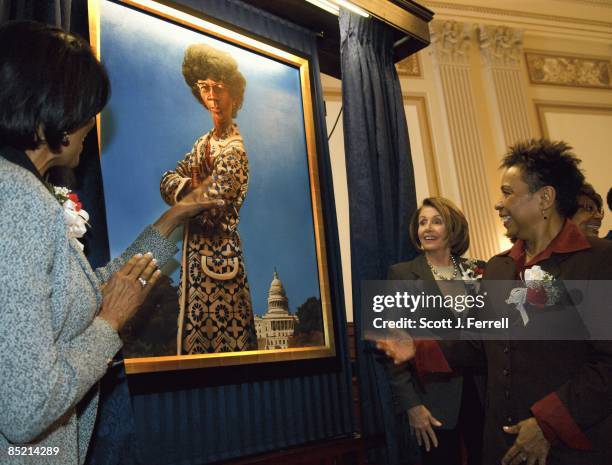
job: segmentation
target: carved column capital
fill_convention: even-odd
[[[521,54],[523,47],[523,31],[504,26],[486,25],[480,25],[477,27],[480,50],[489,66],[519,67]]]
[[[431,41],[437,62],[441,64],[467,64],[469,61],[469,51],[471,43],[472,33],[472,27],[470,24],[450,20],[446,21],[433,21],[430,28],[431,36]]]

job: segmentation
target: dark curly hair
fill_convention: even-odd
[[[238,110],[242,107],[246,82],[245,78],[239,70],[236,60],[228,53],[219,50],[204,44],[193,44],[188,46],[185,52],[182,67],[182,73],[187,84],[191,89],[192,93],[197,100],[204,105],[200,92],[196,84],[198,80],[211,79],[222,82],[227,85],[234,104],[232,113],[232,117],[236,117]]]
[[[572,217],[578,209],[577,198],[585,181],[584,175],[578,166],[581,162],[572,152],[573,148],[563,141],[551,141],[547,139],[533,139],[518,143],[511,147],[503,159],[500,168],[507,168],[517,166],[521,168],[524,182],[529,186],[529,190],[533,193],[545,186],[550,186],[554,188],[556,193],[556,209],[562,217]]]
[[[609,210],[611,210],[612,212],[612,188],[610,188],[607,194],[607,203]]]
[[[104,107],[110,95],[110,83],[105,69],[93,54],[89,45],[84,39],[52,26],[29,21],[7,22],[0,27],[0,103],[0,145],[7,145],[23,150],[36,149],[42,141],[37,130],[42,129],[44,139],[51,150],[57,153],[60,149],[64,131],[70,133],[84,125]]]
[[[592,200],[596,205],[597,209],[601,211],[603,206],[603,200],[601,196],[595,190],[593,186],[590,183],[586,182],[581,186],[578,196],[585,196]]]

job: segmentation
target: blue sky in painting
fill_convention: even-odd
[[[109,2],[103,2],[101,20],[101,57],[109,72],[112,86],[112,97],[102,116],[102,166],[111,252],[113,257],[121,253],[146,224],[153,222],[166,207],[159,194],[159,181],[164,171],[171,169],[191,148],[195,140],[213,126],[209,114],[195,99],[183,79],[181,68],[184,50],[190,43],[206,43],[232,53],[247,81],[244,104],[236,120],[245,142],[251,174],[247,199],[241,210],[239,230],[242,238],[248,279],[250,283],[255,313],[260,314],[266,310],[268,289],[275,266],[287,290],[291,311],[311,296],[319,296],[319,291],[299,77],[297,69],[204,35]],[[178,268],[172,274],[174,282],[178,283]]]

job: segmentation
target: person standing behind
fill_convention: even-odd
[[[407,413],[411,433],[416,435],[417,443],[425,449],[421,454],[423,465],[460,465],[462,456],[461,437],[466,446],[469,465],[481,464],[481,442],[483,422],[483,412],[476,385],[475,377],[470,373],[448,376],[444,379],[425,383],[418,382],[407,366],[388,366],[389,379],[395,404],[402,415]],[[461,257],[469,247],[469,228],[465,216],[451,201],[442,197],[426,198],[411,219],[409,231],[412,243],[423,252],[411,261],[392,265],[388,272],[388,280],[399,280],[422,281],[427,295],[453,295],[464,294],[468,291],[461,280],[468,275],[475,277],[484,271],[484,262],[466,259]],[[449,318],[456,320],[461,314],[453,309],[439,308],[432,311],[440,318]]]
[[[587,236],[598,237],[604,214],[603,209],[603,201],[601,196],[596,192],[591,184],[585,182],[579,192],[577,200],[578,208],[576,212],[571,219],[582,231]]]

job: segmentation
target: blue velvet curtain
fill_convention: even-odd
[[[343,119],[349,202],[354,316],[357,335],[361,330],[361,281],[385,279],[388,267],[392,264],[411,259],[416,253],[409,240],[408,231],[409,218],[416,206],[414,179],[408,134],[399,80],[392,59],[393,36],[390,27],[373,18],[363,18],[342,8],[340,18],[342,80],[344,115]],[[370,457],[374,463],[410,463],[411,450],[406,443],[406,428],[393,413],[391,395],[384,368],[371,344],[358,339],[358,368],[364,436],[368,437],[385,434],[386,447],[371,452]]]
[[[88,26],[87,15],[87,2],[80,0],[76,1],[70,0],[0,0],[0,24],[7,20],[24,19],[38,21],[58,26],[64,29],[87,37],[87,30]]]
[[[51,1],[45,0],[0,0],[0,23],[10,19],[26,19],[39,21],[59,26],[67,30],[71,30],[72,4],[72,0],[55,0]]]
[[[315,36],[311,32],[279,19],[236,0],[183,0],[176,2],[281,44],[311,59],[312,91],[317,142],[320,184],[325,219],[332,301],[336,311],[335,326],[341,329],[335,343],[339,356],[339,369],[326,373],[298,376],[280,372],[266,380],[184,389],[171,389],[155,394],[130,394],[123,366],[112,369],[103,379],[98,419],[87,459],[88,465],[173,464],[203,464],[283,448],[308,442],[351,434],[355,430],[352,408],[351,376],[347,353],[346,324],[331,170]],[[76,176],[79,183],[79,194],[91,215],[92,228],[88,233],[87,248],[91,265],[98,266],[109,260],[109,253],[100,170],[95,134],[86,139],[85,147]],[[0,22],[10,19],[33,19],[58,25],[88,37],[86,1],[54,0],[0,0]],[[176,377],[189,377],[190,372],[177,372]]]

